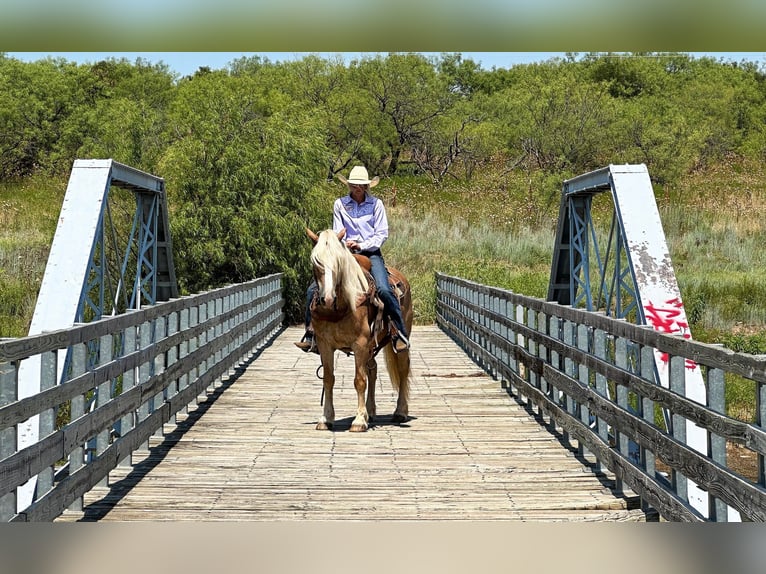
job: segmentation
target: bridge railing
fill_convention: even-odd
[[[193,402],[210,386],[232,374],[239,364],[268,343],[281,329],[283,319],[281,273],[255,280],[165,302],[117,316],[48,333],[0,342],[0,521],[51,521],[67,509],[82,510],[82,496],[97,484],[106,485],[108,473],[118,465],[131,465],[131,452],[148,447],[148,438],[162,431],[163,425]],[[18,372],[26,363],[40,369],[40,393],[18,399]],[[17,449],[20,426],[39,419],[39,441]],[[33,486],[29,505],[18,494]]]
[[[618,492],[626,485],[642,498],[644,508],[652,507],[668,521],[766,520],[766,490],[764,486],[764,455],[766,451],[766,357],[733,352],[718,345],[704,344],[598,314],[437,273],[437,323],[484,369],[502,381],[514,395],[556,432],[560,428],[564,440],[615,474]],[[736,382],[752,390],[753,420],[748,423],[726,415],[726,387]],[[708,397],[705,405],[684,397],[684,375],[688,368],[702,368]],[[685,444],[686,420],[709,431],[708,452],[702,453]],[[687,479],[707,493],[707,517],[688,502]],[[753,461],[751,470],[727,464],[727,445],[733,445]],[[669,389],[655,383],[655,353],[660,353],[669,367]]]

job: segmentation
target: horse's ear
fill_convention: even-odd
[[[312,231],[308,228],[306,228],[306,232],[308,237],[315,243],[318,241],[318,236]]]
[[[336,174],[336,176],[344,185],[348,185],[348,180],[341,174]]]
[[[346,230],[345,227],[341,229],[337,234],[339,240],[342,240],[346,234]]]
[[[369,185],[370,189],[376,186],[380,182],[380,178],[379,176],[375,176],[370,182]]]

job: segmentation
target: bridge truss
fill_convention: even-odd
[[[558,222],[547,299],[565,305],[599,311],[616,318],[623,318],[636,324],[650,326],[659,331],[692,338],[656,203],[654,193],[646,165],[610,165],[563,182]],[[706,404],[706,389],[700,368],[689,358],[681,364],[671,361],[668,355],[654,351],[656,382],[702,404]],[[598,210],[599,214],[610,216],[609,231],[605,238],[595,218],[594,201],[601,194],[611,197],[611,214],[602,209]],[[687,420],[686,431],[688,444],[704,454],[708,448],[707,433]],[[704,515],[708,515],[708,496],[690,481],[687,492],[690,503]],[[664,412],[666,427],[670,429],[673,421],[670,413]],[[638,445],[631,444],[631,450],[638,451]],[[673,368],[676,376],[670,376]]]
[[[64,329],[78,323],[86,323],[178,297],[166,198],[163,179],[109,159],[77,159],[73,165],[29,330],[29,336]],[[40,393],[40,360],[23,362],[18,377],[19,399]],[[39,421],[34,417],[18,427],[18,449],[36,443],[39,433]],[[58,384],[66,380],[71,360],[68,352],[61,350],[56,362]],[[19,507],[30,504],[34,491],[34,483],[19,489]],[[99,349],[91,345],[87,356],[90,365],[98,363]]]

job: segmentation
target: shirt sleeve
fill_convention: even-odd
[[[343,209],[342,202],[340,198],[335,200],[333,208],[333,222],[332,227],[334,232],[337,234],[345,227],[342,220],[341,214]]]
[[[373,214],[373,233],[371,237],[360,243],[360,248],[365,251],[373,251],[381,248],[383,244],[388,238],[388,225],[386,211],[383,202],[378,198],[376,198]]]

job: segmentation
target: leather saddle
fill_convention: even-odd
[[[374,313],[370,313],[369,319],[373,345],[373,357],[396,335],[396,329],[390,319],[385,315],[383,302],[377,296],[377,287],[371,272],[371,263],[368,257],[360,254],[354,254],[355,258],[364,271],[369,284],[368,299],[376,310]],[[400,305],[408,287],[403,275],[394,268],[386,266],[390,289],[397,298]]]

